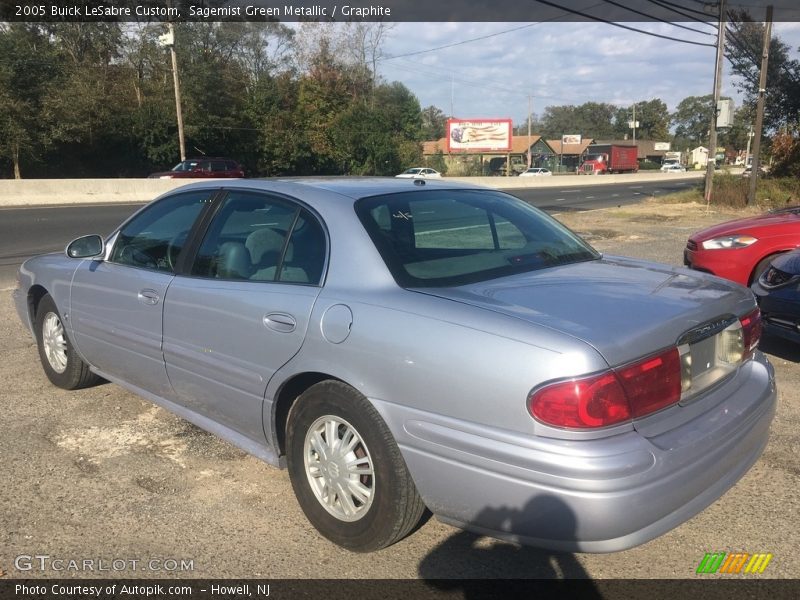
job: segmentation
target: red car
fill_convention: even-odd
[[[204,157],[200,158],[193,158],[185,160],[179,163],[169,171],[154,173],[149,176],[149,178],[244,178],[245,174],[241,166],[238,162],[227,158],[211,157]]]
[[[694,269],[707,272],[749,286],[767,269],[772,258],[779,254],[800,247],[800,205],[754,217],[744,218],[723,223],[698,232],[689,237],[684,254],[684,264]]]

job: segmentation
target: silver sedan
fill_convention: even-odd
[[[15,297],[18,313],[37,341],[44,372],[54,385],[73,390],[107,378],[278,467],[287,467],[297,499],[311,523],[328,539],[356,552],[382,548],[411,533],[427,509],[447,523],[500,538],[562,550],[608,552],[638,545],[675,527],[720,497],[761,456],[777,401],[772,367],[757,349],[762,324],[750,290],[699,272],[600,254],[552,218],[508,194],[463,184],[390,178],[207,182],[176,189],[147,205],[109,236],[88,235],[71,242],[65,253],[35,257],[21,266]]]

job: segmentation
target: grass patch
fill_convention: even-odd
[[[800,204],[800,180],[793,178],[767,178],[758,180],[756,192],[756,205],[763,210],[771,210],[793,205]],[[735,208],[745,208],[749,187],[749,180],[738,175],[716,174],[714,180],[711,205]],[[691,189],[658,197],[658,203],[706,203],[703,194],[703,183]]]

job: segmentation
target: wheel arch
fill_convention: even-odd
[[[766,254],[759,259],[753,267],[748,277],[748,286],[753,284],[758,277],[768,266],[773,259],[780,255],[793,250],[797,248],[788,247],[790,248],[773,248]]]
[[[44,296],[49,294],[49,291],[44,287],[38,284],[35,284],[29,288],[27,296],[27,302],[30,322],[34,323],[40,302]]]
[[[286,446],[286,427],[291,409],[299,396],[312,386],[324,381],[339,381],[348,385],[350,384],[338,377],[322,372],[311,371],[299,373],[294,375],[281,384],[274,398],[271,414],[271,423],[276,452],[278,456],[285,456]]]

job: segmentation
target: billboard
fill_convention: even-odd
[[[669,151],[670,149],[670,142],[655,142],[654,145],[654,150],[657,151]]]
[[[511,150],[512,132],[512,119],[448,119],[446,133],[448,152],[457,152],[461,151],[474,152],[502,151],[507,152]]]
[[[570,135],[562,135],[562,145],[575,144],[582,144],[582,136],[578,134],[572,134]]]

